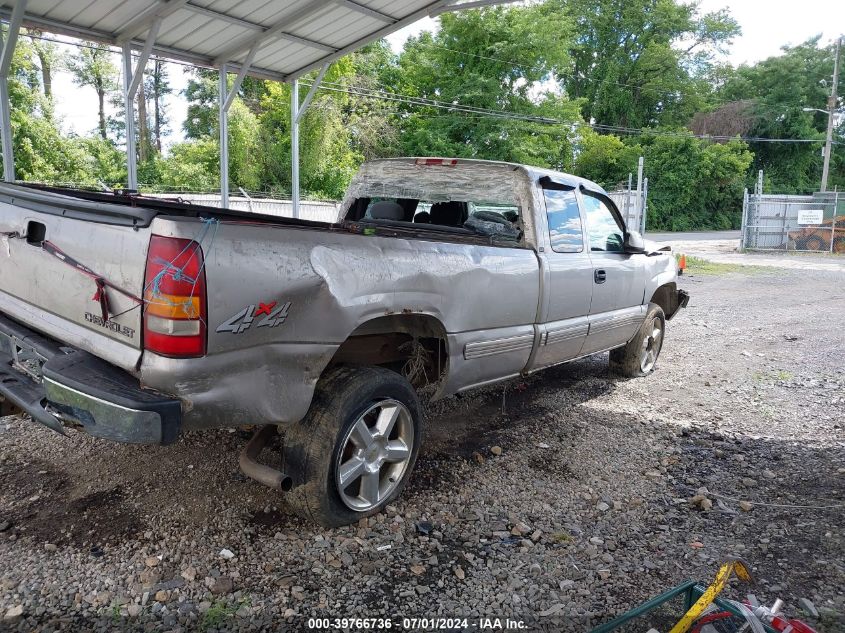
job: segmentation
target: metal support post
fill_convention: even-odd
[[[131,45],[128,41],[122,44],[123,64],[123,90],[125,113],[125,125],[127,168],[127,185],[129,189],[137,189],[137,164],[134,107],[134,95],[131,90],[133,70]]]
[[[647,177],[643,179],[643,189],[641,201],[642,201],[642,208],[640,222],[640,230],[641,234],[645,234],[646,226],[646,220],[648,205],[647,207],[648,184],[648,179]]]
[[[300,192],[299,189],[299,124],[298,120],[299,108],[298,80],[294,80],[291,89],[291,159],[292,179],[291,186],[292,208],[292,214],[293,218],[299,218],[299,213]]]
[[[645,213],[645,202],[643,194],[643,184],[644,162],[644,157],[640,156],[638,160],[637,175],[637,209],[640,214],[640,223],[642,226],[642,218]]]
[[[740,246],[743,251],[746,247],[746,233],[749,196],[747,187],[745,187],[743,195],[741,227],[741,241]]]
[[[15,181],[15,171],[13,145],[13,140],[10,115],[10,105],[8,89],[8,76],[26,5],[26,0],[18,0],[15,4],[9,22],[8,36],[3,44],[0,56],[0,139],[2,139],[3,174],[5,181],[11,182]]]
[[[220,174],[221,208],[229,208],[228,121],[228,112],[256,55],[258,48],[257,42],[250,49],[236,76],[232,87],[228,88],[228,71],[226,62],[220,63],[219,76],[219,89],[218,100],[219,120]]]
[[[127,156],[127,185],[129,189],[137,189],[137,162],[135,129],[134,102],[135,96],[142,83],[146,64],[150,56],[163,20],[159,15],[152,19],[144,45],[139,54],[137,62],[134,68],[132,62],[132,49],[130,39],[124,39],[121,43],[123,58],[123,90],[125,113],[126,150]]]
[[[226,106],[228,89],[227,78],[227,66],[224,62],[220,67],[219,74],[219,141],[220,177],[221,207],[225,209],[229,207],[228,139],[228,119]]]
[[[302,116],[308,108],[330,65],[328,61],[321,68],[301,105],[299,101],[299,84],[297,79],[292,82],[291,97],[291,161],[292,181],[291,186],[292,208],[292,216],[299,219],[300,205],[299,160],[299,123]]]

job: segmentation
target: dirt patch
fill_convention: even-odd
[[[94,492],[79,498],[49,504],[29,505],[22,512],[12,515],[13,526],[19,537],[41,543],[64,545],[70,544],[85,549],[90,549],[95,555],[102,547],[132,539],[144,530],[146,524],[125,501],[122,488],[118,486],[107,490]]]

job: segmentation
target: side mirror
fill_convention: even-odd
[[[636,254],[640,254],[645,253],[645,246],[643,237],[639,232],[633,231],[628,231],[625,235],[623,249],[625,253]]]

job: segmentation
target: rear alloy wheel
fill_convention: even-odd
[[[375,403],[352,424],[342,442],[335,470],[335,481],[340,498],[347,507],[357,512],[367,512],[379,506],[381,501],[391,496],[398,486],[410,464],[411,456],[415,441],[413,416],[405,405],[395,400],[387,399]]]
[[[328,371],[319,381],[311,407],[304,419],[288,428],[285,434],[283,471],[293,479],[293,486],[285,499],[298,514],[321,525],[332,527],[353,523],[364,517],[377,513],[400,494],[411,473],[420,447],[422,418],[416,393],[406,379],[398,373],[379,367],[340,367]]]
[[[665,314],[659,305],[651,303],[641,327],[630,341],[624,346],[610,351],[610,366],[613,371],[627,377],[638,377],[645,376],[653,371],[661,350],[665,334]]]

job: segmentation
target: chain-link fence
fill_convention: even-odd
[[[838,192],[816,193],[809,195],[762,194],[761,180],[758,184],[753,193],[745,192],[743,205],[742,226],[742,248],[754,250],[806,251],[812,252],[845,253],[845,194]]]

